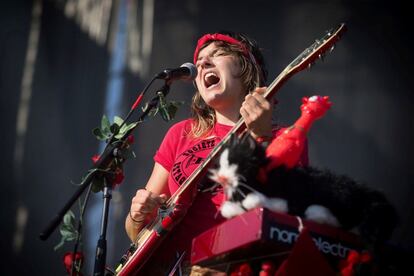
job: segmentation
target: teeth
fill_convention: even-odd
[[[204,76],[204,80],[206,80],[211,76],[215,76],[216,77],[218,76],[214,73],[210,72],[208,73]]]

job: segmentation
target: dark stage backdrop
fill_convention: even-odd
[[[309,136],[310,160],[313,165],[347,175],[383,191],[396,207],[402,218],[391,242],[399,248],[410,248],[414,245],[413,208],[413,118],[414,103],[412,69],[413,60],[411,31],[408,24],[408,8],[397,2],[367,0],[363,1],[207,1],[182,0],[178,1],[155,1],[153,45],[149,62],[145,65],[150,76],[167,67],[175,67],[192,60],[192,54],[196,41],[201,34],[224,29],[243,32],[255,38],[263,48],[268,65],[270,81],[307,46],[328,29],[342,22],[347,22],[348,31],[331,55],[311,69],[295,75],[278,93],[278,121],[288,125],[298,117],[301,97],[317,94],[329,95],[334,105],[324,118],[316,123]],[[66,17],[55,1],[44,1],[40,29],[39,45],[33,78],[32,93],[22,167],[18,176],[13,173],[13,154],[16,138],[16,124],[21,82],[30,26],[32,2],[20,0],[0,4],[0,92],[2,197],[0,209],[2,222],[1,233],[2,275],[65,275],[61,260],[64,252],[71,250],[71,244],[56,253],[53,249],[60,237],[57,230],[47,241],[39,241],[38,234],[77,188],[71,182],[78,182],[91,164],[90,157],[98,152],[98,144],[90,130],[98,125],[104,110],[104,100],[111,54],[106,46],[101,46],[83,32],[73,20]],[[144,185],[153,165],[152,158],[164,134],[171,124],[156,118],[147,121],[137,130],[134,148],[138,158],[127,162],[125,182],[114,191],[109,226],[107,263],[112,268],[129,244],[124,229],[124,218],[136,189]],[[135,74],[127,70],[122,73],[125,79],[121,116],[125,115],[133,100],[149,79],[148,75]],[[193,90],[191,84],[174,83],[169,99],[186,101],[186,105],[179,110],[176,121],[188,117],[188,106]],[[16,234],[16,210],[27,209],[27,222],[24,228],[19,230],[23,239],[20,247],[14,246]],[[92,234],[86,237],[85,243],[95,244],[100,230],[92,227]],[[92,273],[93,263],[89,262],[84,269],[87,275]],[[100,206],[101,194],[95,194],[92,199]],[[94,256],[94,252],[86,251],[89,256]]]

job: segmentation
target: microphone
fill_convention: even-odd
[[[192,81],[196,78],[197,74],[197,69],[194,64],[188,62],[183,64],[178,68],[170,69],[166,69],[156,75],[157,80],[158,79],[171,80],[180,80],[180,79]]]

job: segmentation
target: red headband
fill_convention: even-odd
[[[243,54],[247,57],[252,59],[253,62],[256,62],[253,56],[243,43],[238,40],[231,37],[230,36],[217,33],[213,34],[207,34],[201,37],[198,41],[194,54],[194,65],[197,61],[198,55],[201,47],[206,43],[210,41],[221,41],[226,42],[230,44],[237,45],[243,50]]]

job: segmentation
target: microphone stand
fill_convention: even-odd
[[[103,198],[103,205],[101,225],[100,233],[100,237],[97,243],[95,258],[94,274],[92,275],[99,276],[103,276],[105,270],[107,245],[106,238],[107,226],[108,222],[108,218],[110,199],[112,198],[111,189],[112,184],[105,179],[104,181]]]
[[[106,235],[109,207],[109,202],[112,197],[111,193],[111,189],[112,185],[108,185],[109,181],[105,180],[105,186],[103,192],[104,203],[102,215],[101,228],[100,237],[97,244],[95,259],[94,276],[104,276],[105,267],[106,259]],[[163,87],[157,91],[156,96],[147,103],[144,107],[141,114],[138,119],[139,122],[143,121],[150,111],[154,108],[156,108],[160,100],[160,97],[165,97],[169,93],[170,85],[167,80]],[[123,154],[115,149],[114,154]],[[133,128],[124,136],[128,137]]]
[[[92,182],[94,178],[98,174],[102,174],[110,165],[116,157],[122,157],[122,147],[127,138],[137,126],[136,125],[124,134],[122,138],[119,139],[119,143],[113,143],[115,138],[115,134],[113,134],[106,146],[101,156],[92,169],[88,171],[88,173],[81,183],[79,187],[68,201],[40,234],[39,236],[41,240],[47,240],[51,234],[61,222],[64,216],[84,191]],[[97,243],[94,270],[93,276],[104,276],[106,258],[106,237],[110,199],[112,198],[111,189],[112,191],[112,180],[108,178],[108,172],[103,176],[104,180],[103,199],[104,199],[101,222],[100,237]],[[169,92],[172,80],[167,79],[162,87],[157,91],[155,96],[142,108],[142,111],[138,118],[138,122],[142,122],[152,109],[158,106],[161,97],[165,97]],[[137,101],[136,101],[132,109],[136,108]],[[131,111],[124,122],[131,116]]]

